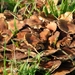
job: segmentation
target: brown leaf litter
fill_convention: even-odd
[[[65,75],[75,70],[74,62],[75,58],[75,24],[74,19],[72,22],[72,14],[68,17],[66,18],[65,14],[69,15],[67,13],[63,14],[64,16],[61,15],[58,20],[57,20],[53,18],[55,17],[51,18],[51,15],[47,17],[48,16],[43,15],[43,13],[39,14],[40,15],[33,14],[30,18],[26,19],[23,19],[19,20],[18,17],[14,19],[14,17],[10,18],[11,15],[13,14],[7,15],[7,13],[2,14],[1,12],[0,17],[0,59],[1,59],[0,61],[2,61],[4,57],[3,53],[5,48],[6,52],[6,55],[7,59],[25,60],[27,60],[28,56],[28,51],[30,51],[29,59],[30,61],[32,57],[33,59],[37,54],[41,52],[40,57],[41,57],[41,61],[39,67],[45,69],[45,70],[49,70],[52,74],[53,75]],[[46,57],[50,60],[44,59],[42,58]],[[0,68],[0,73],[2,73],[1,69]],[[18,16],[21,18],[21,15]],[[6,43],[6,47],[4,46]],[[40,7],[42,6],[37,6]],[[15,33],[16,31],[16,35]]]

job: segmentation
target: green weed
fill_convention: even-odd
[[[1,9],[0,7],[0,12],[3,12],[4,4],[4,0],[0,0],[0,5]]]
[[[14,30],[11,30],[12,33],[15,37],[18,31],[16,23],[16,19],[14,17]]]
[[[46,72],[44,71],[44,74],[42,70],[42,73],[40,72],[41,71],[39,67],[39,65],[41,60],[41,57],[40,56],[41,54],[39,53],[34,58],[32,58],[32,60],[33,62],[30,62],[28,60],[30,55],[30,49],[28,49],[28,59],[27,60],[25,63],[24,61],[18,61],[16,59],[8,60],[6,59],[6,57],[5,57],[6,44],[4,44],[4,71],[3,71],[3,75],[8,75],[9,73],[8,73],[8,70],[10,72],[11,75],[15,75],[15,73],[18,73],[18,75],[36,75],[36,72],[39,72],[40,74],[42,74],[42,75],[50,75],[50,72],[49,71],[46,71]],[[8,62],[10,66],[8,68],[6,67],[6,62]],[[12,43],[15,44],[15,42],[12,40]],[[15,56],[14,57],[15,58]],[[15,62],[16,61],[16,62]],[[39,70],[39,71],[38,71]]]
[[[7,10],[11,10],[11,12],[14,8],[14,7],[16,4],[15,0],[0,0],[1,5],[0,6],[1,6],[0,11],[1,12],[2,12],[6,9]]]
[[[36,7],[36,3],[35,0],[28,0],[27,3],[24,4],[26,5],[22,6],[26,8],[25,9],[24,13],[21,14],[28,18],[32,15],[34,11],[38,12],[39,14],[40,10]]]
[[[65,12],[69,11],[73,13],[75,10],[75,1],[72,1],[71,4],[69,0],[62,0],[61,4],[59,5],[55,5],[53,0],[48,0],[49,9],[48,7],[48,10],[46,6],[43,7],[43,11],[46,15],[46,16],[50,14],[51,14],[57,19],[60,15],[65,13]]]
[[[5,10],[9,10],[15,12],[17,12],[19,7],[20,7],[20,3],[24,0],[0,0],[1,5],[0,3],[1,9],[0,7],[0,12],[3,12]]]
[[[0,7],[0,12],[3,12],[5,10],[9,10],[15,13],[19,12],[20,9],[24,7],[25,9],[23,13],[20,15],[26,16],[24,17],[29,18],[33,13],[35,11],[39,13],[41,11],[36,7],[36,3],[35,0],[27,0],[27,2],[25,3],[20,3],[24,0],[0,0],[1,5],[0,3],[1,9]]]
[[[6,64],[6,59],[7,61],[6,56],[6,41],[4,44],[4,57],[3,62],[4,60],[4,66],[3,75],[7,75]]]
[[[19,7],[20,5],[23,0],[18,0],[16,3],[16,4],[13,9],[13,12],[17,12],[18,5]]]
[[[36,72],[39,67],[40,61],[40,54],[36,54],[38,55],[34,58],[32,63],[28,63],[28,60],[22,64],[21,64],[19,68],[18,75],[35,75]],[[28,53],[29,56],[30,52],[30,50]],[[29,57],[28,58],[29,60]],[[35,62],[34,63],[34,61],[35,61]]]

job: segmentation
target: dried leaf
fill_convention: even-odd
[[[70,73],[75,70],[75,67],[72,66],[72,63],[66,62],[68,63],[64,63],[61,67],[60,65],[59,69],[55,70],[57,71],[52,74],[54,75],[65,75]]]
[[[57,30],[54,34],[53,36],[52,34],[52,36],[48,38],[50,45],[54,43],[56,43],[56,41],[57,41],[60,34],[59,30],[58,32]]]
[[[8,28],[6,23],[4,19],[5,18],[0,18],[0,33],[1,33]]]
[[[1,19],[0,22],[1,22],[0,25],[0,32],[1,38],[0,43],[3,44],[4,44],[5,40],[7,44],[8,42],[11,38],[13,35],[10,30],[9,31],[6,23],[4,19]]]
[[[2,18],[6,19],[6,18],[3,13],[0,13],[0,20]]]
[[[14,55],[13,53],[12,59],[17,59],[18,60],[28,57],[28,54],[20,51],[16,51]]]
[[[2,33],[3,37],[2,45],[3,44],[6,42],[6,44],[9,43],[10,40],[13,36],[12,32],[10,30],[6,30],[6,31]]]
[[[45,14],[46,13],[41,12],[39,16],[37,17],[43,22],[50,23],[48,22],[53,21],[57,19],[52,15],[50,13],[47,17]]]
[[[8,21],[9,18],[9,20],[14,18],[14,17],[11,13],[10,11],[6,10],[4,11],[4,15]]]
[[[63,37],[63,39],[58,41],[56,45],[58,49],[59,48],[61,47],[59,46],[65,46],[69,47],[71,43],[72,37],[71,38],[68,34],[67,36]]]
[[[49,50],[45,50],[42,52],[42,56],[48,56],[53,54],[57,52],[58,51],[60,50],[53,49],[53,48]]]
[[[24,36],[28,33],[31,33],[31,30],[28,28],[26,28],[22,30],[18,33],[17,34],[17,38],[20,42],[20,40],[24,40]]]
[[[75,49],[73,48],[71,49],[67,47],[63,47],[63,49],[67,54],[72,56],[75,57]]]
[[[57,24],[55,22],[52,22],[48,23],[46,27],[48,28],[46,29],[48,29],[54,32],[54,30],[55,32],[57,28]]]
[[[59,68],[60,64],[61,66],[61,61],[57,60],[54,61],[42,62],[41,67],[43,67],[47,69],[50,69],[48,70],[52,73],[53,72],[58,68]]]
[[[40,33],[40,37],[41,41],[46,41],[48,36],[49,36],[50,31],[48,30],[50,29],[45,29]]]
[[[73,20],[73,16],[72,12],[67,12],[65,13],[60,15],[59,18],[60,19],[71,22]]]
[[[0,61],[2,61],[3,57],[1,53],[0,54]]]
[[[27,19],[25,20],[26,24],[32,28],[36,29],[40,29],[41,27],[41,20],[35,15],[33,15],[29,18],[31,19]]]
[[[44,50],[45,48],[44,44],[41,42],[37,44],[35,48],[37,49],[35,50]]]
[[[54,59],[59,60],[63,61],[62,62],[70,60],[74,59],[73,58],[73,56],[69,54],[68,54],[64,51],[62,50],[60,50],[55,53],[56,54],[51,55]]]
[[[45,3],[45,0],[35,0],[36,2],[37,9],[38,8],[42,8]]]
[[[75,25],[71,23],[64,20],[59,20],[58,22],[58,26],[60,30],[66,33],[70,34],[74,34],[75,32]]]
[[[75,41],[73,41],[70,45],[69,47],[71,48],[75,48]]]
[[[12,31],[15,30],[16,30],[17,27],[17,31],[18,30],[22,29],[25,25],[25,22],[23,21],[19,21],[15,19],[16,20],[13,19],[9,21],[7,21],[8,27],[8,29]]]
[[[0,74],[4,73],[3,72],[3,68],[1,66],[0,70]],[[1,64],[1,63],[0,62],[0,64]]]
[[[30,34],[32,33],[28,33],[25,35],[27,42],[28,40],[28,43],[32,44],[35,48],[36,46],[40,41],[41,40],[37,37],[37,33],[36,35]]]

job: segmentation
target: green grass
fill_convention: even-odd
[[[34,11],[38,12],[39,14],[40,10],[36,7],[36,3],[35,0],[28,0],[27,4],[26,2],[23,7],[25,7],[25,9],[24,13],[21,14],[28,18],[32,15]]]
[[[38,55],[34,58],[32,63],[28,63],[28,61],[30,54],[30,50],[28,50],[28,57],[27,61],[20,65],[18,72],[18,75],[35,75],[36,72],[39,66],[40,62],[40,54],[36,54]]]
[[[20,3],[24,0],[0,0],[1,4],[0,7],[1,5],[0,10],[0,12],[4,12],[4,10],[8,10],[15,13],[19,12],[20,9],[24,7],[25,9],[23,13],[20,14],[24,16],[26,16],[24,17],[29,18],[33,13],[35,11],[39,13],[41,11],[36,7],[36,3],[35,0],[29,0],[25,3],[24,4]],[[13,13],[12,15],[14,16]],[[29,7],[30,7],[30,8],[29,9]]]
[[[0,12],[3,12],[5,10],[9,10],[13,12],[17,12],[19,7],[21,6],[21,2],[24,0],[0,0],[1,4],[0,7],[1,5]]]
[[[19,61],[16,61],[16,59],[12,60],[7,60],[6,57],[5,52],[6,54],[6,42],[4,45],[4,68],[3,75],[8,75],[8,72],[6,71],[10,70],[11,74],[12,75],[14,75],[13,70],[15,68],[17,68],[17,71],[18,75],[34,75],[37,73],[35,72],[40,72],[40,74],[45,75],[50,75],[50,72],[49,71],[45,72],[42,72],[41,74],[41,70],[39,68],[40,61],[42,60],[40,56],[40,53],[38,54],[37,55],[34,59],[33,57],[33,62],[29,63],[28,60],[26,62],[22,61],[23,62]],[[22,15],[26,16],[28,19],[34,12],[35,11],[39,12],[37,13],[42,12],[42,10],[41,12],[38,8],[37,10],[36,3],[34,0],[28,0],[28,2],[24,4],[21,4],[22,0],[14,1],[16,0],[0,0],[1,3],[0,8],[0,12],[3,12],[4,10],[5,9],[10,10],[12,12],[17,13],[18,9],[20,9],[24,7],[25,7],[25,10],[23,14]],[[48,10],[46,6],[43,6],[43,11],[45,14],[47,17],[50,13],[51,14],[56,18],[57,18],[62,14],[63,14],[68,11],[73,12],[71,13],[75,12],[75,1],[74,1],[70,3],[69,0],[62,0],[61,4],[57,6],[54,4],[53,0],[48,0],[49,10]],[[14,36],[15,35],[16,35],[18,31],[16,24],[16,19],[15,21],[16,16],[12,14],[14,17],[14,24],[15,30],[13,30],[15,31],[11,30]],[[10,63],[10,67],[7,69],[6,65],[7,63],[8,61]],[[19,45],[16,43],[11,39],[12,43],[16,45],[17,46]],[[28,52],[28,58],[29,60],[30,51],[29,49]],[[29,9],[29,7],[31,4],[31,9]],[[15,59],[15,54],[14,57]],[[5,7],[6,5],[6,9]]]
[[[6,41],[4,44],[4,61],[3,59],[4,63],[4,66],[3,75],[7,75],[6,66]]]
[[[39,64],[33,63],[32,65],[28,64],[28,62],[27,62],[23,64],[22,63],[19,70],[18,75],[35,75],[35,73],[38,68]]]
[[[33,58],[33,62],[32,63],[28,63],[28,61],[24,62],[26,63],[21,64],[19,68],[18,75],[37,75],[36,72],[38,71],[41,58],[40,59],[40,54],[41,53],[37,54],[35,58]],[[46,71],[48,72],[43,72],[45,73],[41,72],[43,73],[39,72],[40,73],[42,74],[40,75],[50,75],[50,72]],[[40,69],[39,71],[41,71]]]
[[[57,19],[61,14],[65,14],[64,13],[69,11],[73,13],[74,11],[75,13],[75,1],[73,0],[74,1],[70,3],[70,1],[68,0],[62,0],[61,4],[59,5],[55,5],[53,0],[48,0],[48,3],[49,7],[48,9],[45,5],[43,8],[43,12],[47,15],[46,16],[50,14],[51,14]]]
[[[18,12],[18,9],[20,9],[24,7],[25,7],[25,9],[24,13],[21,14],[25,16],[28,18],[32,15],[34,11],[41,12],[39,9],[37,9],[35,0],[28,0],[28,2],[24,4],[20,3],[24,0],[0,0],[1,4],[0,7],[1,5],[0,12],[3,12],[5,8],[6,9],[9,10],[13,12]],[[46,6],[43,6],[43,11],[46,15],[47,17],[48,14],[52,14],[55,18],[57,18],[62,14],[68,11],[73,12],[75,11],[75,1],[73,0],[74,1],[68,0],[62,0],[61,4],[59,5],[55,5],[53,0],[49,0],[47,1],[49,6],[48,10]],[[31,7],[29,10],[30,5]]]
[[[16,37],[16,35],[18,31],[16,23],[16,20],[14,16],[14,30],[10,29],[14,37],[15,35]]]
[[[11,10],[11,12],[14,8],[14,7],[16,4],[15,0],[0,0],[1,4],[0,7],[1,5],[0,12],[3,12],[5,8],[6,9]]]
[[[3,75],[8,75],[9,73],[8,72],[9,70],[11,75],[15,75],[16,72],[17,74],[18,75],[37,75],[37,72],[42,75],[50,75],[50,72],[49,71],[45,71],[45,70],[39,68],[39,65],[41,60],[40,53],[35,56],[37,57],[32,58],[32,61],[34,62],[30,62],[28,61],[30,53],[30,50],[28,50],[28,54],[29,52],[27,61],[22,61],[24,60],[18,61],[17,60],[15,65],[15,61],[17,59],[8,60],[5,58],[4,59],[4,68]],[[6,62],[8,62],[10,65],[11,66],[7,68],[6,66]],[[4,51],[4,56],[5,56],[5,52]],[[5,46],[6,46],[6,45],[5,44]],[[6,50],[6,47],[5,48]]]

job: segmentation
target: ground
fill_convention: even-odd
[[[75,67],[75,14],[74,12],[75,8],[72,8],[75,6],[74,2],[73,4],[70,4],[70,1],[68,6],[68,0],[62,0],[62,2],[58,2],[58,0],[54,1],[48,0],[48,2],[44,0],[31,0],[33,1],[28,0],[24,1],[19,1],[15,0],[17,1],[13,1],[13,5],[12,3],[8,1],[4,1],[3,4],[5,5],[0,4],[2,8],[1,7],[0,20],[0,74],[3,75],[35,75],[39,74],[44,75],[60,75],[73,74],[74,75]],[[11,5],[11,8],[8,7]]]

